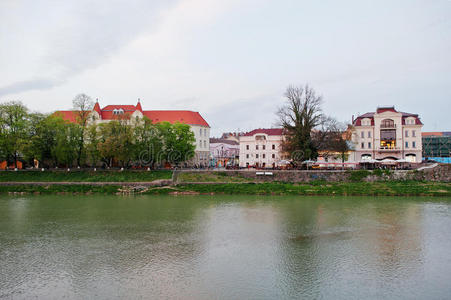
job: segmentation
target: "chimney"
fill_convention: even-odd
[[[352,124],[354,124],[354,115],[352,115]]]

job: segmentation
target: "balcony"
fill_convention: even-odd
[[[379,147],[378,151],[381,152],[397,152],[401,151],[401,149],[397,147],[381,147],[383,146]]]
[[[396,124],[385,123],[381,123],[380,128],[383,129],[396,129]]]

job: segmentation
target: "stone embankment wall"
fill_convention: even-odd
[[[391,180],[411,180],[451,182],[451,165],[443,164],[433,168],[420,171],[413,170],[375,171],[357,170],[359,171],[333,171],[311,170],[307,171],[299,170],[290,170],[286,171],[272,170],[264,171],[273,175],[256,175],[260,171],[238,170],[233,170],[221,171],[232,177],[244,178],[244,181],[263,182],[274,182],[272,181],[299,183],[302,182],[309,182],[317,180],[322,180],[330,182],[334,182],[360,180],[372,182],[376,181]],[[213,175],[219,171],[180,171],[183,172],[201,172]]]

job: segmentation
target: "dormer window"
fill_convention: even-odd
[[[124,114],[124,110],[122,109],[114,109],[113,112],[114,115],[120,115]]]

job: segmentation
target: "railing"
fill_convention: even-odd
[[[383,146],[379,147],[379,151],[384,151],[384,152],[386,151],[388,152],[393,151],[391,152],[396,151],[400,151],[401,149],[397,147],[381,147]]]
[[[383,129],[396,128],[396,124],[387,124],[381,123],[380,128]]]

